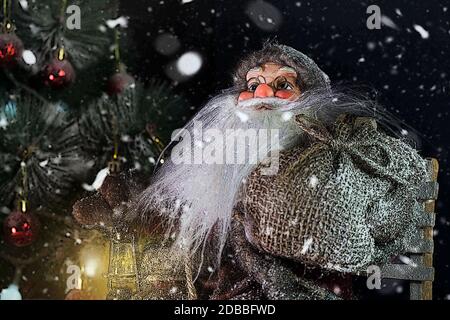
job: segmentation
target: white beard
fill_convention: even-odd
[[[177,158],[192,159],[192,153],[215,145],[216,149],[224,148],[214,141],[205,141],[204,136],[200,144],[191,138],[199,128],[204,132],[210,129],[215,129],[222,133],[223,141],[228,141],[227,129],[264,129],[278,129],[279,137],[278,141],[267,141],[266,148],[258,148],[257,154],[247,145],[246,161],[237,164],[233,163],[211,164],[204,163],[192,164],[176,164],[170,156],[153,178],[151,184],[138,198],[135,214],[140,215],[143,220],[153,219],[150,215],[158,215],[168,223],[168,235],[176,234],[174,249],[184,254],[188,253],[192,254],[204,248],[205,239],[213,233],[218,242],[215,248],[219,259],[226,240],[231,221],[233,211],[242,182],[262,160],[268,156],[276,156],[278,151],[289,149],[303,142],[306,136],[295,122],[295,115],[302,114],[318,119],[326,124],[332,123],[341,112],[354,113],[365,108],[361,101],[339,99],[346,97],[327,90],[303,95],[298,101],[291,102],[275,98],[249,100],[237,103],[237,93],[225,93],[211,100],[185,127],[173,140],[182,139],[173,149],[172,154]],[[272,106],[274,110],[254,110],[262,104]],[[250,161],[256,157],[257,161]],[[240,156],[235,152],[234,156]]]

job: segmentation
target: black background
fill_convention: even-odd
[[[329,76],[334,84],[357,85],[363,90],[369,91],[378,101],[404,121],[419,131],[422,136],[422,155],[438,158],[440,163],[440,191],[437,209],[435,244],[435,261],[436,273],[434,296],[438,299],[449,299],[450,259],[449,242],[450,238],[448,149],[450,129],[449,117],[450,69],[450,1],[342,1],[265,0],[277,8],[282,18],[276,29],[271,31],[263,31],[250,18],[247,10],[250,0],[195,0],[183,4],[181,0],[147,1],[128,0],[121,3],[121,14],[130,17],[127,33],[133,38],[122,51],[131,72],[145,81],[153,77],[171,80],[177,91],[188,99],[193,109],[201,107],[209,98],[231,84],[231,72],[238,61],[246,53],[260,48],[265,39],[275,38],[280,42],[294,47],[312,57]],[[202,69],[194,76],[182,82],[174,82],[166,74],[166,67],[186,51],[196,51],[203,57]],[[382,14],[390,18],[395,24],[396,28],[385,25],[379,30],[370,30],[366,27],[367,7],[373,4],[379,5]],[[169,56],[160,54],[154,49],[157,36],[165,33],[175,34],[180,44],[179,50]],[[425,39],[413,28],[416,23],[429,32],[429,38]]]

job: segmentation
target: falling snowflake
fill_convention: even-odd
[[[2,116],[1,118],[0,116],[0,129],[4,129],[8,126],[8,122],[6,118]]]
[[[367,45],[367,47],[369,51],[373,51],[376,47],[376,43],[374,42],[368,42]]]
[[[185,52],[177,61],[176,66],[179,73],[185,76],[191,76],[195,74],[201,69],[202,65],[202,60],[201,55],[195,52]]]
[[[414,29],[419,33],[423,40],[424,39],[428,39],[429,37],[429,32],[422,27],[422,26],[416,24],[412,26],[414,27]]]
[[[314,188],[312,189],[316,188],[319,182],[319,179],[316,177],[318,176],[312,175],[309,180],[309,187]]]
[[[408,257],[406,256],[400,255],[399,258],[399,260],[403,263],[413,267],[417,267],[417,264]]]
[[[22,300],[22,297],[19,291],[19,287],[15,284],[11,284],[9,287],[0,291],[0,300]]]
[[[313,243],[313,239],[312,238],[308,238],[305,242],[302,248],[301,253],[302,255],[306,253],[312,244]]]
[[[24,61],[27,65],[32,65],[36,64],[37,60],[37,59],[34,53],[30,50],[24,50],[22,56],[22,57]]]
[[[42,167],[48,166],[47,165],[49,161],[48,159],[43,161],[42,161],[38,164]]]
[[[381,18],[381,23],[386,26],[393,29],[398,30],[399,30],[399,27],[395,24],[391,18],[385,15],[382,15]]]
[[[115,19],[110,19],[106,21],[106,25],[111,29],[113,29],[119,26],[123,28],[127,28],[128,24],[128,19],[125,17],[122,16]]]
[[[22,9],[26,11],[28,10],[28,1],[26,0],[19,0],[19,3]]]

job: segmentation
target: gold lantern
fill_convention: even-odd
[[[136,260],[135,239],[134,235],[128,235],[124,238],[119,232],[115,232],[110,242],[110,253],[108,273],[108,292],[109,290],[108,299],[128,299],[138,291],[138,277]]]
[[[110,242],[109,263],[107,278],[108,286],[108,299],[130,299],[138,290],[138,275],[137,271],[135,237],[133,234],[128,234],[124,235],[115,228],[113,228],[112,235]],[[110,175],[116,175],[120,173],[120,161],[118,158],[118,143],[116,138],[114,149],[113,159],[108,164]]]

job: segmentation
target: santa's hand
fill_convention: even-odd
[[[95,193],[97,194],[79,200],[74,204],[72,214],[76,221],[81,224],[86,226],[93,227],[112,227],[112,220],[113,212],[109,205],[102,197],[99,193]]]
[[[125,214],[130,196],[130,188],[127,180],[132,178],[123,174],[118,175],[108,175],[105,179],[102,185],[94,195],[81,199],[74,204],[72,213],[76,221],[83,225],[93,227],[103,227],[107,228],[116,227],[120,222]]]
[[[136,210],[133,200],[133,195],[139,194],[145,187],[145,178],[139,174],[129,171],[124,172],[119,175],[108,175],[103,182],[101,186],[95,194],[77,201],[74,205],[72,214],[77,222],[88,227],[101,228],[108,232],[112,231],[126,233],[133,231],[148,233],[162,233],[164,230],[163,226],[156,213],[139,214]]]

